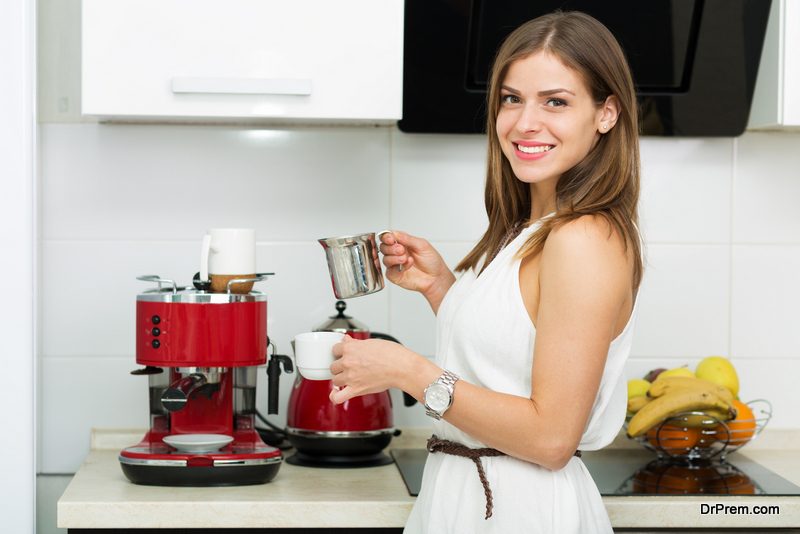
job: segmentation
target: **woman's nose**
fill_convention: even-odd
[[[538,107],[535,105],[527,104],[520,110],[520,114],[516,123],[516,127],[521,133],[540,130],[542,127],[542,122]]]

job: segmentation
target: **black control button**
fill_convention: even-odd
[[[152,316],[151,320],[153,324],[160,324],[161,320],[160,316],[156,315]]]
[[[157,340],[153,340],[151,343],[152,348],[157,349],[160,347],[160,341],[156,339]]]
[[[151,332],[153,336],[158,337],[161,333],[160,329],[157,327],[153,327],[155,328],[152,328]]]

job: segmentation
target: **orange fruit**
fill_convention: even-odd
[[[728,441],[728,445],[732,447],[738,447],[743,445],[749,441],[755,433],[756,429],[756,423],[755,416],[751,409],[745,404],[738,400],[734,400],[733,405],[736,410],[737,414],[735,418],[725,423],[725,426],[719,425],[716,427],[715,434],[716,439],[723,442]]]
[[[682,454],[687,452],[698,443],[701,435],[698,428],[683,427],[670,424],[656,425],[648,431],[646,435],[648,441],[654,448],[661,449],[673,454]]]

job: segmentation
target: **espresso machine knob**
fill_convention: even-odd
[[[204,374],[194,373],[180,379],[165,390],[161,397],[161,402],[165,409],[171,412],[179,411],[184,408],[190,395],[198,388],[206,384],[207,380]]]

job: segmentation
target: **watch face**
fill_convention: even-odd
[[[442,384],[432,384],[428,389],[425,395],[425,403],[433,410],[439,412],[447,408],[451,401],[450,393],[447,387]]]

